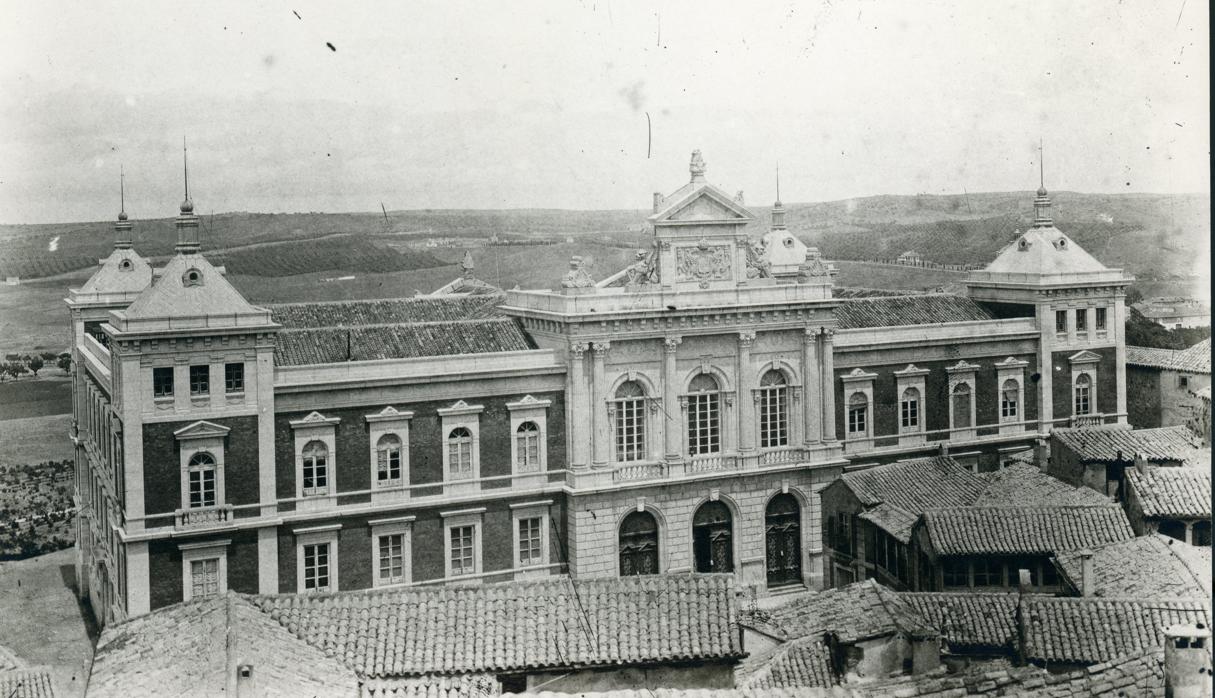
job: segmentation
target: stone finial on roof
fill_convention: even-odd
[[[1036,197],[1034,201],[1035,214],[1034,221],[1034,227],[1044,228],[1053,226],[1053,221],[1050,210],[1051,206],[1051,202],[1044,184],[1043,148],[1040,142],[1039,153],[1040,177],[1040,186],[1036,193]]]
[[[561,284],[563,288],[589,288],[594,286],[594,280],[586,268],[584,259],[580,256],[572,256],[569,264],[570,269],[563,278]]]
[[[175,224],[177,231],[177,243],[174,249],[180,254],[196,254],[200,251],[199,230],[199,219],[193,214],[194,206],[190,197],[188,181],[188,157],[185,140],[183,137],[183,170],[185,193],[185,198],[180,207],[180,213]]]
[[[124,182],[125,176],[122,166],[120,164],[120,209],[115,226],[115,249],[130,249],[132,245],[131,232],[133,225],[128,219],[128,216],[125,211],[125,186]]]
[[[691,183],[700,183],[705,181],[705,177],[706,165],[702,156],[701,151],[698,149],[692,152],[690,164]]]

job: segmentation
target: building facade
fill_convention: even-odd
[[[226,589],[248,593],[323,592],[395,585],[498,581],[564,573],[580,577],[681,572],[729,572],[760,593],[787,585],[819,586],[824,572],[819,491],[847,468],[948,451],[973,471],[991,471],[1038,443],[1057,424],[1125,424],[1123,273],[1107,269],[1053,227],[1045,190],[1037,198],[1035,224],[983,271],[971,273],[968,295],[921,294],[860,297],[834,287],[832,268],[787,229],[779,201],[762,240],[745,233],[754,216],[737,198],[708,183],[698,151],[687,183],[669,196],[654,195],[652,247],[623,271],[597,282],[575,258],[559,289],[499,292],[472,281],[449,285],[441,295],[399,300],[254,306],[202,255],[189,192],[177,220],[177,254],[155,271],[129,247],[129,222],[123,213],[116,251],[67,302],[72,313],[81,585],[102,623]]]

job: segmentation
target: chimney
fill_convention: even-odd
[[[661,209],[661,205],[663,204],[665,197],[661,192],[653,192],[653,213],[658,213]]]
[[[1165,698],[1209,698],[1212,694],[1212,669],[1209,645],[1211,638],[1211,632],[1201,623],[1195,625],[1175,625],[1165,629],[1164,660]]]
[[[1028,569],[1018,569],[1018,588],[1021,594],[1032,592],[1032,580],[1030,572]]]
[[[242,664],[237,667],[236,672],[237,687],[236,692],[237,698],[250,698],[256,695],[253,679],[253,666],[250,664]]]
[[[1095,576],[1093,559],[1094,553],[1090,550],[1087,549],[1079,551],[1081,563],[1080,593],[1084,597],[1092,597],[1095,593]]]
[[[1148,465],[1147,460],[1140,454],[1136,453],[1134,459],[1134,465],[1136,470],[1140,476],[1146,476]]]

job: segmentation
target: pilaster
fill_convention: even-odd
[[[824,442],[833,442],[837,440],[836,429],[836,413],[834,383],[833,344],[834,329],[828,327],[822,331],[821,337],[822,341],[821,357],[822,375],[822,433]]]
[[[589,440],[588,426],[582,416],[589,405],[586,380],[584,373],[584,355],[589,345],[583,342],[575,342],[570,345],[569,352],[570,372],[570,405],[567,411],[569,416],[567,423],[567,427],[571,444],[571,467],[575,469],[586,468],[589,464],[589,456],[588,452]]]
[[[1117,424],[1127,424],[1127,406],[1126,362],[1127,356],[1125,331],[1126,311],[1124,298],[1120,297],[1114,299],[1114,326],[1111,331],[1115,338],[1116,362],[1116,408],[1118,413]]]
[[[809,447],[822,441],[822,402],[821,397],[825,391],[821,378],[818,348],[818,329],[806,328],[803,333],[802,360],[802,372],[803,394],[802,402],[804,429],[804,444]]]
[[[682,340],[680,337],[665,337],[663,347],[663,389],[665,460],[669,462],[679,461],[681,454],[681,412],[678,408],[680,402],[676,362],[678,347]]]
[[[607,389],[605,371],[605,359],[610,347],[610,341],[597,341],[592,344],[592,422],[593,426],[592,445],[594,467],[606,467],[608,460],[609,435],[607,408]]]
[[[738,418],[738,449],[741,454],[748,454],[756,449],[755,401],[758,397],[754,390],[754,372],[751,363],[751,349],[756,337],[755,332],[745,331],[738,334],[737,375],[739,399]]]

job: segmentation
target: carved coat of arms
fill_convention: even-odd
[[[701,288],[707,288],[710,281],[730,279],[731,259],[731,250],[729,245],[711,245],[702,239],[696,247],[680,247],[676,249],[676,259],[677,281],[698,281]]]

